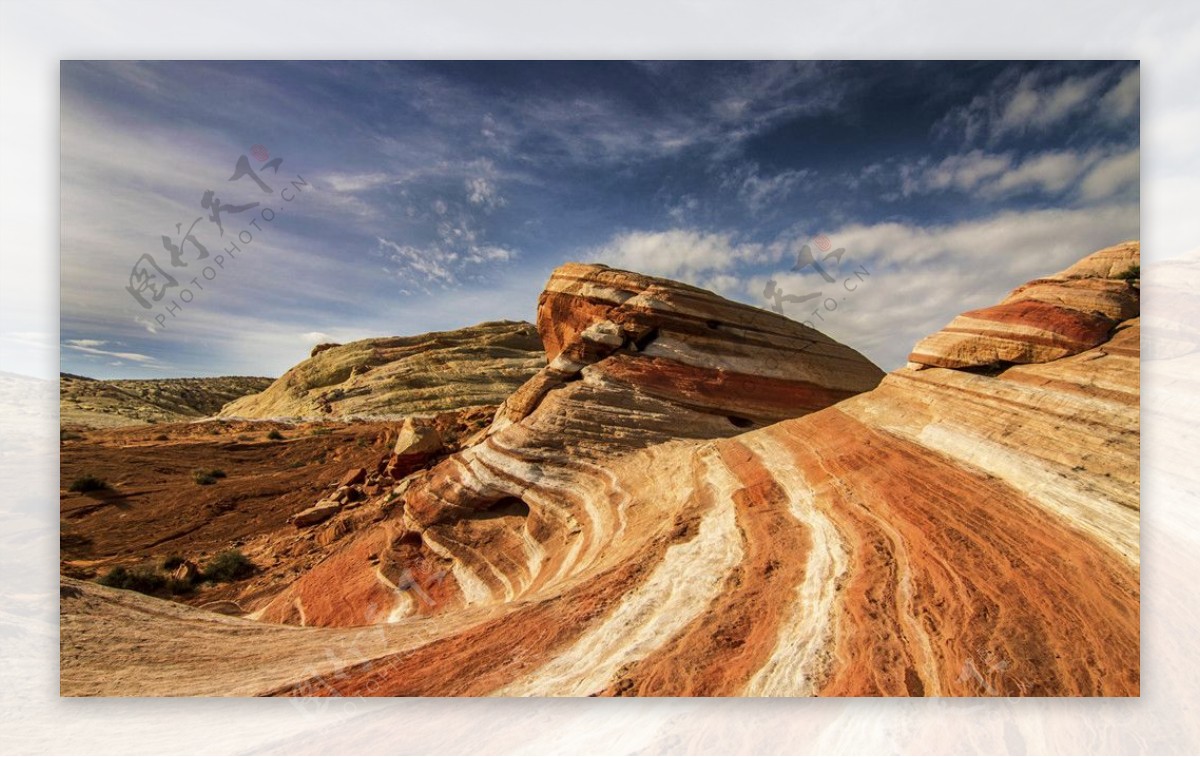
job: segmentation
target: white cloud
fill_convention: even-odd
[[[785,199],[803,181],[814,173],[805,169],[788,169],[772,175],[764,176],[760,174],[757,164],[750,163],[742,166],[726,175],[723,182],[725,186],[735,187],[739,198],[751,212],[756,215]]]
[[[1032,154],[1018,160],[1013,153],[993,154],[978,150],[950,156],[931,166],[924,162],[902,165],[899,169],[902,191],[905,196],[940,191],[957,191],[991,200],[1023,192],[1036,192],[1047,195],[1060,195],[1073,192],[1086,201],[1098,201],[1116,196],[1138,180],[1139,150],[1135,148],[1119,152],[1109,149],[1096,148],[1084,151],[1062,150]]]
[[[320,179],[333,191],[343,193],[352,193],[364,191],[394,183],[399,179],[391,174],[377,172],[369,173],[347,174],[334,173],[325,175]]]
[[[1102,83],[1102,77],[1098,75],[1086,78],[1071,77],[1057,84],[1041,87],[1041,77],[1034,73],[1022,78],[1003,109],[994,130],[1001,134],[1010,132],[1021,133],[1028,129],[1044,129],[1064,120],[1096,94]]]
[[[1101,107],[1104,114],[1110,119],[1116,121],[1122,121],[1138,114],[1140,99],[1140,72],[1137,68],[1129,72],[1113,87],[1104,95],[1101,101]]]
[[[620,268],[650,275],[661,276],[698,284],[702,278],[714,272],[726,272],[742,263],[760,261],[770,252],[761,244],[739,243],[732,232],[712,233],[681,229],[655,232],[637,231],[619,234],[602,246],[586,251],[589,260]]]
[[[1012,158],[1008,155],[988,155],[979,150],[964,154],[949,156],[938,164],[915,176],[916,171],[904,172],[905,186],[905,193],[910,194],[918,191],[955,189],[966,192],[973,190],[986,180],[994,179],[1012,168]]]
[[[1035,190],[1047,193],[1060,193],[1076,182],[1086,168],[1098,160],[1098,154],[1094,151],[1083,153],[1065,150],[1046,152],[1028,157],[1013,169],[995,178],[995,180],[984,185],[983,192],[986,196],[996,197],[1020,191]]]
[[[1034,132],[1043,132],[1078,114],[1098,112],[1108,120],[1123,120],[1135,114],[1138,95],[1138,73],[1135,68],[1113,84],[1108,83],[1111,78],[1106,72],[1085,77],[1071,76],[1058,81],[1048,81],[1044,72],[1028,73],[1013,81],[1012,77],[1002,77],[990,92],[976,97],[967,105],[952,109],[934,128],[934,134],[943,137],[958,137],[968,144],[983,140],[994,143],[1004,138]]]
[[[1095,250],[1139,236],[1139,210],[1136,202],[1079,208],[1009,211],[956,224],[923,226],[907,223],[847,224],[827,234],[834,248],[845,248],[843,255],[823,262],[834,283],[830,284],[813,270],[792,271],[795,253],[804,240],[787,232],[766,243],[739,242],[733,232],[706,232],[686,229],[622,233],[592,252],[592,260],[624,269],[681,280],[759,307],[770,308],[763,291],[769,278],[789,296],[821,292],[821,299],[802,304],[783,304],[785,314],[796,320],[815,320],[810,311],[832,295],[839,305],[834,312],[822,311],[824,320],[813,323],[819,330],[859,350],[888,371],[901,366],[914,343],[937,330],[963,311],[996,303],[1018,285],[1062,269]],[[869,272],[852,293],[838,288],[861,265]]]
[[[812,271],[777,270],[770,275],[786,293],[800,295],[820,290],[825,297],[839,288],[850,270],[862,264],[871,274],[853,293],[836,291],[839,307],[815,325],[819,330],[861,351],[887,371],[900,366],[913,345],[966,310],[994,304],[1016,286],[1064,268],[1092,251],[1139,236],[1139,208],[1132,203],[1087,208],[1005,212],[986,218],[950,225],[923,227],[905,223],[851,224],[829,233],[834,246],[847,249],[840,263],[829,265],[836,282],[830,285]],[[747,276],[742,291],[744,301],[766,307],[763,291],[768,275]],[[810,317],[811,305],[784,306],[787,316],[803,321]]]
[[[465,182],[468,202],[473,205],[480,206],[488,210],[500,207],[506,204],[505,198],[499,194],[494,183],[485,177],[468,178]]]
[[[1080,187],[1081,196],[1092,199],[1111,197],[1139,184],[1140,174],[1140,151],[1136,149],[1109,157],[1096,164],[1085,177]]]
[[[149,367],[162,367],[161,363],[153,357],[140,353],[133,352],[104,350],[86,345],[90,342],[95,342],[99,340],[69,340],[63,343],[65,347],[90,355],[101,357],[117,358],[121,361],[126,361]],[[99,341],[100,345],[107,342]]]
[[[480,266],[513,261],[519,257],[516,251],[501,246],[476,244],[474,234],[459,228],[452,228],[440,234],[442,241],[422,247],[398,243],[382,237],[377,239],[378,249],[388,262],[383,271],[405,284],[426,292],[434,288],[447,288],[459,285],[465,280],[475,277]]]

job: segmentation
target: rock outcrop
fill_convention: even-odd
[[[1016,289],[999,305],[963,313],[942,330],[918,343],[909,358],[910,367],[933,366],[952,368],[987,368],[1015,364],[1042,363],[1082,352],[1106,341],[1114,326],[1139,312],[1139,293],[1134,272],[1138,269],[1139,247],[1138,242],[1127,242],[1098,252],[1054,276],[1036,280]]]
[[[482,405],[497,405],[545,364],[541,343],[532,324],[521,322],[490,322],[463,329],[412,336],[362,340],[343,345],[319,345],[310,355],[261,392],[230,403],[219,412],[222,417],[263,418],[304,418],[393,417],[441,412]]]
[[[60,424],[63,429],[98,428],[112,428],[195,420],[213,415],[231,401],[262,391],[272,384],[271,378],[234,376],[205,378],[103,380],[60,373]]]
[[[1136,243],[1100,252],[1061,274],[1023,288],[1066,287],[1064,293],[1030,301],[1108,318],[1109,328],[1068,346],[1066,353],[1023,352],[1021,365],[999,346],[928,349],[917,356],[955,355],[962,368],[923,364],[880,377],[857,353],[797,324],[681,286],[597,267],[569,266],[556,272],[538,309],[549,365],[511,396],[475,444],[403,480],[388,496],[392,513],[360,533],[258,613],[263,619],[303,625],[373,626],[384,640],[335,663],[317,655],[314,674],[295,664],[259,663],[253,693],[283,695],[1118,695],[1139,694],[1139,323],[1136,285],[1109,286],[1138,261]],[[1040,307],[1006,311],[1006,339],[1044,332],[1065,343],[1069,330]],[[292,629],[295,650],[342,643],[356,628]],[[155,692],[167,685],[152,666],[125,666],[126,682],[143,674]],[[64,661],[74,684],[91,692],[107,685]],[[108,649],[134,649],[141,630],[105,640]],[[1080,292],[1116,306],[1067,306]],[[63,646],[80,652],[74,614]],[[63,605],[73,614],[93,599],[86,595]],[[186,687],[217,689],[202,673]]]
[[[453,571],[461,602],[481,601],[494,595],[513,597],[545,570],[533,565],[520,569],[520,578],[475,573],[460,567],[475,562],[473,544],[486,543],[508,552],[513,565],[569,554],[583,514],[561,505],[534,508],[523,500],[530,481],[559,479],[567,490],[571,475],[646,447],[674,440],[724,438],[780,420],[804,415],[876,386],[884,374],[862,355],[812,329],[778,315],[727,300],[697,288],[601,266],[570,264],[555,270],[539,302],[538,325],[549,364],[507,399],[483,439],[405,484],[402,517],[365,534],[274,601],[262,617],[293,622],[302,614],[309,625],[345,625],[360,622],[361,606],[394,604],[398,576],[382,572],[369,560],[399,543],[420,546],[430,558]],[[336,602],[328,587],[337,584],[359,587],[354,601]],[[427,610],[403,600],[395,612]]]

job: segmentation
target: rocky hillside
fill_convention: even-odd
[[[410,471],[400,448],[380,465],[396,482],[355,507],[377,515],[331,542],[332,555],[255,613],[256,617],[300,626],[292,642],[263,629],[255,657],[237,670],[194,666],[175,680],[163,675],[162,660],[242,650],[256,630],[226,634],[197,617],[139,607],[127,624],[114,623],[124,599],[102,589],[69,583],[63,597],[63,693],[229,693],[377,695],[1135,695],[1139,694],[1139,293],[1136,242],[1094,254],[1067,270],[1020,288],[996,308],[968,313],[914,348],[910,366],[884,376],[854,351],[790,321],[683,286],[589,265],[556,270],[539,304],[538,326],[550,364],[509,397],[486,432],[434,466]],[[101,642],[84,631],[98,622],[106,628]],[[164,639],[148,657],[145,638]]]
[[[212,416],[228,403],[246,395],[260,392],[271,384],[272,379],[261,377],[239,377],[99,380],[62,372],[60,376],[60,407],[62,427],[101,428],[175,422]]]
[[[301,362],[260,393],[230,403],[221,410],[221,417],[330,419],[356,417],[384,418],[454,410],[471,406],[496,405],[545,365],[541,342],[532,323],[500,321],[484,323],[464,329],[411,336],[368,339],[341,345],[318,345],[309,358]]]

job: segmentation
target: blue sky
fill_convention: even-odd
[[[565,261],[594,261],[687,281],[764,308],[767,281],[793,299],[781,303],[785,313],[861,350],[887,370],[900,366],[911,345],[963,310],[993,303],[1019,283],[1059,269],[1094,249],[1139,236],[1139,81],[1137,63],[1019,62],[63,62],[61,68],[61,370],[99,377],[279,375],[320,342],[448,329],[500,318],[533,320],[537,297],[552,269]],[[134,266],[146,254],[176,283],[145,309],[128,291]],[[185,244],[177,268],[162,243],[164,234],[176,240],[198,219],[192,231],[210,257]],[[793,270],[805,244],[824,262],[825,278],[812,267]],[[223,235],[201,203],[208,190],[228,209],[220,214]],[[241,155],[269,192],[246,176],[230,181]]]

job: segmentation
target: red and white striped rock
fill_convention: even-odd
[[[559,327],[571,300],[549,297],[548,352],[571,352],[585,366],[578,377],[547,378],[516,420],[498,418],[489,436],[408,485],[404,523],[388,519],[338,552],[269,606],[280,620],[329,626],[386,619],[370,637],[333,661],[364,629],[245,627],[238,636],[206,620],[139,609],[135,622],[94,638],[99,652],[124,660],[119,684],[63,659],[64,683],[95,693],[177,693],[231,691],[260,694],[419,695],[1137,695],[1139,691],[1139,317],[1129,312],[1094,346],[1063,357],[984,372],[935,367],[896,370],[874,389],[798,417],[730,434],[707,410],[719,397],[708,385],[672,380],[646,392],[643,373],[611,366],[655,356],[588,351],[575,340],[595,322],[629,323],[598,286],[570,285],[591,295],[573,302],[590,315]],[[82,614],[117,601],[100,589],[64,597],[64,648],[82,656]],[[158,661],[186,656],[200,641],[211,657],[237,649],[243,664],[190,669],[190,677],[167,680]],[[679,421],[645,397],[660,403],[694,402]],[[137,651],[145,638],[168,637],[152,659]],[[771,411],[770,399],[738,397],[739,413],[755,402]],[[668,433],[674,423],[682,432],[656,444],[641,441]]]
[[[1046,362],[1082,352],[1103,343],[1117,324],[1139,311],[1139,291],[1136,282],[1121,277],[1139,264],[1139,242],[1127,242],[1097,252],[1054,276],[1031,282],[1015,290],[1000,304],[963,313],[942,330],[918,343],[909,357],[910,367],[933,366],[952,368],[989,367]]]
[[[361,555],[388,549],[391,542],[415,533],[431,555],[450,566],[464,604],[513,597],[530,585],[555,550],[566,549],[581,522],[560,504],[533,509],[523,500],[531,480],[568,479],[585,466],[605,465],[632,451],[677,439],[707,439],[733,436],[753,427],[818,410],[877,385],[884,373],[860,354],[797,322],[685,285],[594,265],[570,264],[555,270],[540,301],[538,323],[549,364],[501,405],[488,437],[417,477],[406,491],[403,521],[358,538],[369,547],[351,545],[275,600],[263,616],[275,620],[294,619],[293,604],[304,602],[306,623],[322,625],[351,625],[359,617],[355,604],[314,606],[306,595],[327,596],[326,584],[346,581],[347,572],[377,572],[362,562]],[[476,562],[474,543],[507,544],[506,558],[513,574],[476,573],[463,566]],[[363,582],[363,601],[386,603],[393,579]],[[523,524],[524,536],[512,536],[513,524]],[[413,612],[425,609],[400,603]]]

